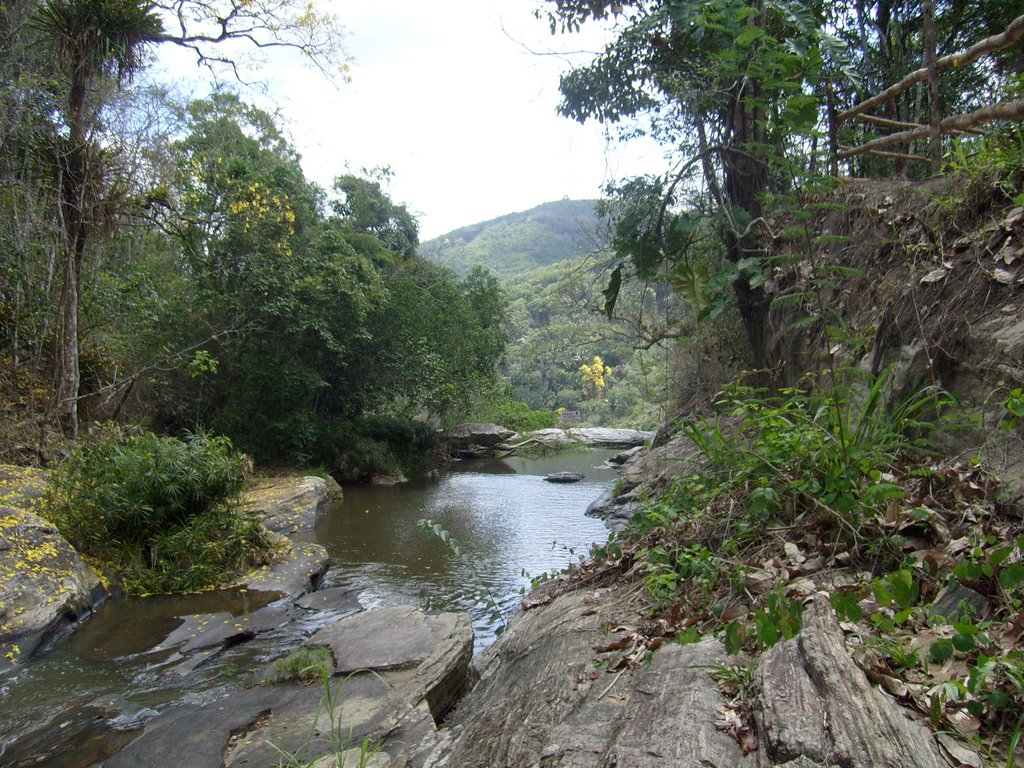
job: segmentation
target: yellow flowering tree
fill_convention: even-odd
[[[163,211],[163,228],[176,236],[184,250],[192,272],[204,275],[214,290],[221,293],[232,289],[239,280],[251,280],[270,269],[282,258],[290,257],[299,230],[315,218],[316,194],[302,178],[297,156],[274,126],[270,116],[246,104],[233,94],[219,93],[191,105],[186,120],[192,135],[171,146],[178,167],[174,187],[166,192],[175,202]]]
[[[582,385],[585,396],[593,398],[600,398],[605,390],[607,379],[612,373],[611,367],[607,366],[600,356],[595,355],[590,364],[584,363],[580,366],[579,370],[582,376]]]

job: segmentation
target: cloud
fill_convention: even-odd
[[[329,5],[350,31],[349,47],[354,58],[351,83],[336,86],[300,64],[297,57],[276,57],[263,71],[269,87],[268,96],[284,114],[308,176],[327,188],[335,174],[389,164],[395,173],[390,193],[419,217],[423,239],[478,221],[564,197],[597,197],[603,184],[617,176],[661,170],[661,153],[650,143],[629,147],[607,142],[604,128],[595,122],[582,126],[557,115],[559,75],[574,61],[585,61],[586,55],[559,52],[600,47],[601,30],[590,30],[583,36],[551,37],[546,23],[532,16],[529,3],[512,4],[495,0],[446,0],[442,2],[348,0]]]

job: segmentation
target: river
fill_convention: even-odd
[[[354,589],[364,607],[411,604],[434,610],[465,610],[472,613],[478,649],[493,641],[534,577],[559,571],[586,554],[592,543],[604,541],[608,533],[601,522],[583,515],[585,509],[617,476],[602,463],[614,450],[579,450],[542,457],[463,462],[436,477],[393,486],[345,487],[345,501],[335,505],[309,538],[327,547],[332,563],[322,586]],[[252,592],[220,591],[196,595],[111,601],[69,638],[16,673],[0,679],[0,767],[79,768],[96,765],[133,738],[132,727],[178,701],[208,701],[244,683],[247,670],[295,647],[316,625],[297,622],[234,647],[195,668],[159,643],[189,615],[228,612],[236,617],[265,606],[271,597]],[[420,518],[432,519],[460,543],[463,556],[456,556],[442,540],[416,526]],[[577,470],[587,477],[574,485],[545,483],[545,474]]]

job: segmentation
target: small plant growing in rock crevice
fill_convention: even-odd
[[[321,680],[325,672],[330,673],[334,668],[333,655],[328,647],[303,647],[291,653],[274,663],[271,674],[267,678],[267,683],[272,683],[290,680],[295,680],[306,683],[311,683]]]
[[[383,746],[368,738],[356,739],[351,728],[345,729],[342,719],[343,709],[338,690],[332,687],[332,676],[326,666],[320,666],[317,677],[322,683],[324,691],[317,714],[304,745],[296,751],[286,751],[271,742],[270,746],[279,754],[278,768],[369,768],[377,763],[373,758],[382,752]],[[324,730],[319,727],[321,711],[326,713],[328,722]],[[359,672],[353,672],[336,685],[341,690],[347,680]]]

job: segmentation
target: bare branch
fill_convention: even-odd
[[[966,66],[978,60],[984,55],[1002,50],[1024,38],[1024,14],[1013,20],[1004,32],[984,39],[976,43],[966,50],[936,59],[935,66],[938,71]],[[928,77],[928,67],[923,67],[909,74],[899,82],[876,95],[837,115],[837,121],[841,123],[859,114],[869,111]]]
[[[225,66],[237,80],[243,81],[240,63],[229,54],[215,53],[218,46],[234,41],[247,44],[256,50],[289,49],[297,52],[331,81],[347,81],[349,57],[345,48],[345,31],[335,15],[317,11],[312,4],[301,0],[157,0],[154,7],[162,12],[166,30],[152,39],[152,43],[169,43],[193,51],[199,63],[212,69]]]
[[[965,131],[988,122],[999,120],[1017,120],[1024,119],[1024,101],[1014,101],[1012,102],[1002,102],[965,114],[947,118],[941,122],[940,130],[942,134]],[[896,133],[875,139],[857,147],[841,152],[839,158],[844,159],[894,144],[907,143],[928,137],[930,129],[927,125],[915,129]]]

